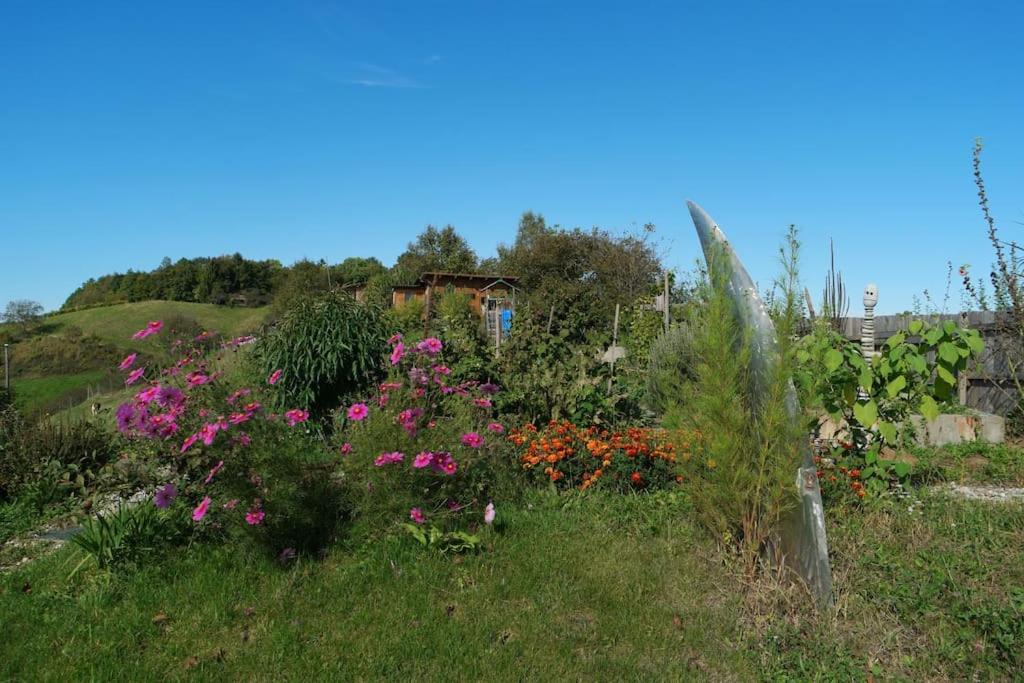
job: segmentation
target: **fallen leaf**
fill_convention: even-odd
[[[194,656],[190,656],[183,661],[183,668],[187,669],[191,669],[196,667],[199,663],[198,658]]]

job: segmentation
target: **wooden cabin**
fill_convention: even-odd
[[[414,300],[422,301],[424,309],[424,316],[428,315],[437,298],[451,291],[469,296],[471,309],[485,321],[488,333],[493,335],[497,325],[507,329],[519,289],[519,277],[504,275],[428,272],[421,275],[417,283],[413,284],[393,287],[391,305],[396,308]]]

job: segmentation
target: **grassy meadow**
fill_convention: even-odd
[[[7,637],[0,672],[3,679],[370,680],[846,680],[1011,680],[1024,664],[1024,506],[969,503],[935,495],[830,511],[829,524],[836,583],[836,607],[828,614],[815,613],[802,589],[782,589],[768,578],[748,583],[714,541],[695,526],[685,492],[625,497],[604,494],[564,497],[537,492],[518,505],[504,505],[481,553],[453,557],[422,548],[402,533],[363,546],[337,547],[323,558],[284,568],[273,559],[239,546],[199,546],[165,555],[133,571],[101,573],[69,547],[0,577],[0,608]]]

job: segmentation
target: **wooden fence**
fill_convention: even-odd
[[[1005,327],[994,312],[976,311],[959,314],[924,316],[900,315],[875,316],[875,349],[880,348],[890,336],[901,330],[906,330],[912,320],[921,319],[932,324],[950,319],[960,325],[976,329],[980,332],[985,343],[985,351],[976,367],[970,369],[966,378],[966,405],[979,410],[1005,415],[1016,403],[1014,381],[1009,358],[1022,358],[1020,340],[1004,333]],[[856,317],[842,318],[840,332],[848,339],[860,342],[862,318]]]

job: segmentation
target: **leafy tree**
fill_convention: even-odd
[[[337,265],[331,268],[332,277],[336,283],[344,285],[349,284],[366,284],[372,279],[382,275],[387,271],[384,266],[376,257],[349,257]]]
[[[395,268],[411,277],[417,277],[423,273],[432,271],[464,273],[476,272],[478,264],[477,255],[462,236],[450,224],[441,229],[430,225],[412,242],[408,245],[406,250],[398,257]]]
[[[11,323],[21,327],[23,332],[27,332],[39,319],[43,312],[43,308],[41,304],[35,301],[24,299],[15,300],[9,301],[2,316],[4,322]]]

